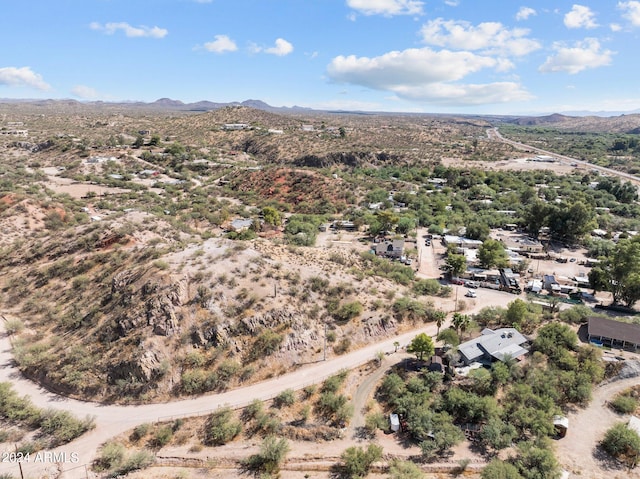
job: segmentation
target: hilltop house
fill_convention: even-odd
[[[463,343],[458,346],[462,361],[467,365],[476,362],[489,365],[495,360],[502,361],[509,357],[515,359],[519,359],[529,352],[524,346],[529,340],[514,328],[502,328],[495,330],[488,329],[484,329],[479,337]]]

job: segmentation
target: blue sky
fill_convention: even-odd
[[[112,101],[152,101],[164,97],[190,102],[202,100],[221,102],[260,99],[274,106],[302,106],[314,108],[386,111],[514,114],[585,110],[628,111],[640,108],[639,60],[640,1],[584,1],[579,3],[553,0],[293,0],[24,0],[3,3],[0,15],[0,98],[67,98]]]

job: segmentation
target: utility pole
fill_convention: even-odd
[[[20,474],[21,479],[24,479],[24,476],[22,466],[22,462],[21,460],[17,460],[18,463]],[[18,449],[17,444],[14,444],[16,453],[16,459],[17,459],[18,453]]]
[[[458,303],[458,295],[459,287],[460,286],[456,285],[456,291],[455,300],[454,309],[454,313],[457,313]]]
[[[327,324],[325,320],[324,325],[324,348],[323,361],[326,361],[326,357],[327,339]]]

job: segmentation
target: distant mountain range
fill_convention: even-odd
[[[142,108],[148,108],[160,110],[189,111],[199,111],[203,112],[215,110],[231,106],[242,106],[270,112],[310,112],[315,111],[309,108],[295,106],[291,107],[274,107],[260,100],[248,100],[240,102],[229,102],[223,103],[207,101],[202,101],[191,103],[185,103],[179,100],[175,100],[168,98],[162,98],[150,103],[146,102],[115,102],[93,101],[80,101],[72,99],[0,99],[0,103],[16,103],[48,106],[58,104],[69,106],[77,105],[118,107],[133,108],[137,107]]]
[[[235,106],[241,106],[274,113],[309,113],[362,114],[373,115],[378,114],[412,116],[464,117],[482,119],[489,121],[507,122],[522,125],[558,124],[581,118],[593,117],[605,119],[606,118],[621,117],[640,114],[640,109],[625,112],[619,111],[600,111],[596,112],[586,111],[577,111],[548,114],[516,114],[512,115],[490,114],[450,114],[416,113],[333,110],[317,110],[310,108],[297,106],[289,107],[274,107],[261,100],[250,99],[240,102],[221,102],[201,101],[188,103],[168,98],[161,98],[153,102],[126,101],[118,102],[90,101],[80,101],[72,99],[0,99],[0,103],[15,103],[46,107],[59,106],[73,107],[90,106],[116,108],[132,108],[149,109],[161,111],[204,112]]]

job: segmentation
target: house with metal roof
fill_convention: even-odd
[[[638,349],[640,346],[640,325],[622,322],[601,317],[590,317],[588,320],[588,337],[589,341],[603,344],[624,349],[629,348]]]
[[[514,328],[502,328],[495,330],[486,328],[482,332],[480,336],[469,341],[463,343],[458,346],[463,362],[468,365],[474,362],[478,362],[489,365],[496,360],[503,361],[507,358],[517,359],[527,354],[529,350],[522,346],[529,342],[527,338]]]

